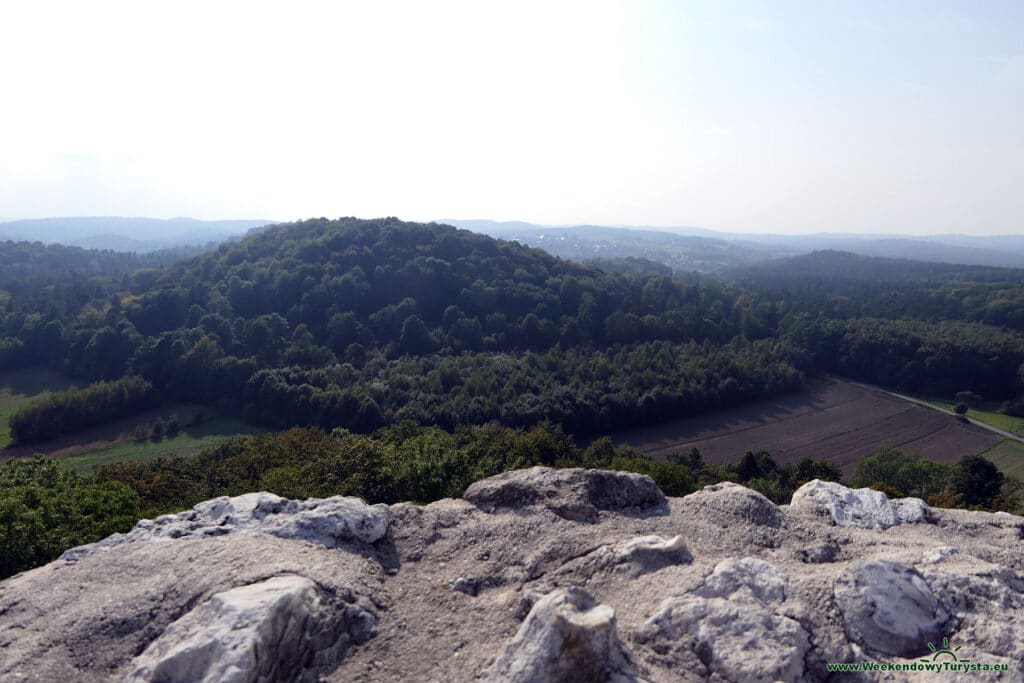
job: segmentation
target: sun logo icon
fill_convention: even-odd
[[[942,649],[937,649],[934,643],[928,642],[928,648],[934,655],[930,658],[924,658],[920,660],[923,662],[938,662],[942,656],[955,662],[970,663],[971,659],[962,659],[957,654],[961,648],[960,646],[950,649],[949,638],[943,638],[942,643]]]

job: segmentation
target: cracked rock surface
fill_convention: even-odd
[[[351,644],[363,642],[375,634],[376,618],[357,606],[334,600],[306,577],[283,575],[218,593],[173,623],[132,662],[126,683],[158,680],[167,682],[240,683],[255,681],[295,680],[314,681],[335,662],[340,661]]]
[[[462,498],[423,505],[368,506],[350,497],[291,502],[266,493],[214,500],[65,555],[61,560],[0,582],[0,680],[93,681],[199,680],[454,681],[676,681],[843,680],[825,666],[831,662],[917,663],[946,638],[964,659],[1005,666],[1007,671],[973,674],[971,680],[1024,680],[1024,519],[1010,515],[929,508],[918,500],[892,501],[880,494],[811,481],[784,507],[736,484],[718,484],[683,498],[665,498],[648,477],[625,473],[534,468],[475,483]],[[848,680],[935,680],[931,674],[874,672]]]
[[[184,512],[160,516],[154,520],[142,520],[127,534],[115,534],[96,543],[71,549],[62,554],[61,559],[74,560],[126,543],[192,538],[208,538],[234,533],[263,533],[289,539],[309,541],[331,548],[347,541],[375,542],[386,534],[388,522],[388,509],[386,505],[368,505],[358,498],[340,497],[292,501],[264,491],[232,497],[222,497],[205,501]]]

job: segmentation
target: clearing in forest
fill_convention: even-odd
[[[59,373],[46,368],[26,368],[0,374],[0,450],[10,443],[9,418],[24,406],[52,392],[65,391],[73,385],[71,381]]]
[[[47,369],[33,368],[0,374],[0,462],[19,457],[29,457],[36,453],[54,457],[83,474],[90,474],[94,465],[126,460],[148,460],[164,455],[188,455],[233,436],[254,434],[261,430],[237,419],[219,416],[210,407],[197,404],[173,404],[114,421],[46,442],[10,448],[9,418],[18,409],[51,392],[66,390],[72,386],[71,382],[60,374]],[[179,425],[175,431],[167,431],[172,419]],[[159,423],[162,427],[154,434],[154,426]]]

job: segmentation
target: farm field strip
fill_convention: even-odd
[[[648,443],[662,442],[666,446],[673,446],[677,443],[688,442],[701,438],[704,433],[709,437],[727,432],[738,432],[820,411],[848,402],[863,391],[850,386],[837,390],[826,387],[816,387],[796,395],[790,395],[712,414],[674,420],[646,427],[620,431],[616,436],[623,439],[639,438]]]
[[[801,418],[819,421],[822,414],[835,415],[837,410],[850,413],[845,419],[855,419],[859,415],[864,415],[864,419],[876,418],[904,410],[907,406],[897,403],[884,405],[867,415],[869,407],[864,400],[864,390],[848,385],[837,388],[827,387],[824,391],[817,389],[793,395],[782,397],[776,401],[762,401],[752,405],[701,416],[676,420],[649,427],[622,431],[616,434],[617,438],[627,442],[643,443],[648,450],[665,450],[670,452],[677,447],[765,428],[777,427],[782,424],[798,425]],[[779,428],[779,435],[787,434],[788,428]]]
[[[957,428],[958,425],[949,425],[942,430],[903,445],[904,450],[916,452],[929,452],[933,453],[944,450],[949,452],[950,456],[940,460],[946,462],[953,462],[966,453],[980,453],[989,449],[1001,441],[998,435],[991,433]]]
[[[656,457],[697,447],[708,463],[736,462],[746,451],[766,450],[782,465],[805,458],[826,459],[840,466],[849,475],[855,463],[883,446],[898,447],[935,461],[956,462],[963,456],[988,451],[1001,441],[1000,437],[977,426],[958,422],[952,417],[869,387],[834,380],[827,384],[774,401],[768,401],[734,411],[725,411],[699,418],[678,420],[649,429],[630,430],[611,435],[614,442],[629,445],[644,453]],[[1003,459],[1012,466],[1012,456]]]
[[[1019,436],[1024,436],[1024,418],[1017,417],[989,410],[970,408],[966,416]],[[930,403],[944,409],[953,411],[957,404],[946,401],[925,399]]]
[[[254,434],[263,431],[236,419],[220,417],[199,424],[181,428],[175,435],[166,435],[161,438],[150,438],[112,444],[89,451],[56,456],[62,463],[73,468],[81,474],[90,474],[96,465],[128,460],[151,460],[163,456],[176,456],[193,454],[204,448],[214,445],[229,437]]]
[[[863,405],[870,402],[861,398],[846,405],[839,405],[823,410],[765,424],[757,428],[722,434],[708,439],[685,440],[668,448],[662,447],[648,452],[656,454],[668,454],[684,444],[687,449],[695,446],[703,452],[735,452],[738,448],[740,455],[747,450],[760,450],[750,448],[751,439],[755,443],[772,445],[772,452],[783,452],[812,445],[849,434],[855,434],[866,428],[907,412],[913,408],[895,403],[879,406]]]
[[[1024,444],[1010,439],[1004,439],[991,448],[980,454],[998,466],[1005,474],[1019,478],[1024,480]]]

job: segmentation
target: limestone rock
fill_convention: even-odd
[[[115,534],[97,543],[71,549],[62,554],[61,559],[77,560],[92,553],[125,543],[190,538],[205,538],[240,532],[266,533],[286,539],[305,540],[331,548],[347,541],[375,542],[386,535],[388,523],[388,507],[382,504],[368,505],[357,497],[337,497],[300,501],[288,500],[267,492],[258,492],[232,497],[221,497],[198,504],[191,510],[138,522],[135,528],[125,534]]]
[[[690,563],[693,558],[681,536],[666,539],[659,536],[643,536],[611,544],[603,545],[584,556],[571,561],[559,568],[557,574],[575,576],[588,579],[598,572],[607,571],[617,572],[632,577],[656,571],[668,566]]]
[[[624,683],[639,680],[617,636],[615,613],[611,607],[599,603],[586,591],[577,587],[557,589],[536,602],[517,633],[494,663],[480,675],[482,680],[505,683],[565,683],[584,681]]]
[[[708,486],[682,499],[684,510],[693,516],[713,520],[724,526],[730,524],[777,528],[784,524],[786,518],[777,506],[760,493],[731,482],[723,482]]]
[[[810,647],[808,634],[796,620],[773,613],[773,604],[785,601],[786,577],[770,563],[754,558],[723,560],[694,592],[664,600],[657,611],[634,636],[659,654],[669,655],[682,649],[694,648],[696,656],[709,672],[731,681],[801,681],[804,673],[804,656]]]
[[[921,574],[913,568],[884,560],[873,560],[853,564],[838,577],[835,587],[835,598],[842,613],[847,634],[850,638],[873,651],[889,655],[913,656],[928,653],[927,643],[938,643],[945,634],[950,614],[941,604]]]
[[[600,510],[617,511],[632,509],[641,510],[666,504],[666,498],[650,477],[632,473],[574,468],[558,469],[535,467],[530,469],[504,473],[472,484],[465,492],[464,498],[486,512],[520,509],[539,504],[561,517],[576,521],[596,522]]]
[[[649,479],[630,474],[538,469],[479,481],[461,498],[425,505],[368,506],[354,499],[297,502],[262,493],[209,501],[189,511],[140,524],[131,532],[67,554],[77,561],[58,561],[0,581],[0,679],[96,683],[184,670],[193,678],[280,678],[270,662],[287,661],[291,677],[350,683],[415,681],[514,680],[621,680],[679,681],[836,680],[828,662],[916,661],[946,637],[971,661],[1007,667],[1000,680],[1024,680],[1024,518],[963,510],[937,510],[840,489],[780,507],[740,485],[721,484],[682,498],[665,499]],[[882,527],[917,517],[933,523]]]
[[[354,605],[333,605],[313,582],[303,576],[281,576],[219,593],[172,624],[133,661],[126,683],[158,681],[162,683],[251,683],[257,681],[316,681],[319,673],[335,667],[351,644],[363,642],[375,634],[376,618]]]
[[[791,510],[829,517],[837,526],[849,526],[880,530],[902,524],[928,522],[931,518],[931,509],[919,498],[909,498],[890,500],[884,493],[867,488],[851,489],[835,482],[827,482],[816,479],[800,487],[792,496]]]
[[[705,578],[703,586],[696,593],[705,597],[728,598],[742,589],[747,589],[756,599],[765,604],[784,601],[787,577],[768,562],[755,558],[748,557],[741,559],[727,559],[717,564],[711,575]]]
[[[974,659],[1008,664],[1012,680],[1024,680],[1024,577],[1009,568],[977,561],[963,562],[956,566],[946,566],[954,561],[947,557],[938,567],[930,567],[923,571],[923,575],[945,608],[951,612],[957,629],[949,636],[952,643],[969,648]]]
[[[367,554],[372,548],[359,552],[346,548],[328,549],[321,545],[256,533],[234,533],[215,537],[121,543],[104,552],[91,553],[74,562],[59,561],[0,581],[0,681],[14,680],[96,682],[121,679],[133,669],[132,660],[166,632],[169,627],[191,613],[212,615],[198,610],[218,595],[280,576],[305,577],[319,588],[325,609],[381,615],[389,602],[379,588],[385,576],[379,563]],[[311,619],[301,623],[312,633],[323,621]],[[331,666],[343,663],[338,650]],[[314,636],[296,637],[298,642]]]
[[[636,640],[666,658],[666,668],[675,668],[679,659],[679,650],[693,648],[697,658],[708,672],[700,678],[708,678],[713,674],[729,681],[745,682],[802,681],[804,673],[804,657],[810,646],[807,632],[793,619],[775,614],[745,588],[729,598],[706,598],[695,595],[671,597],[662,602],[659,611],[636,633]]]

